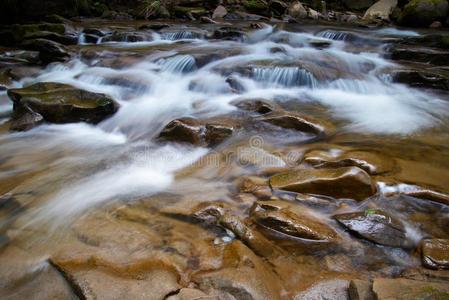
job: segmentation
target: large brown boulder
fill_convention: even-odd
[[[24,88],[8,90],[8,95],[14,103],[14,111],[17,118],[21,117],[23,112],[32,112],[41,115],[45,121],[53,123],[61,123],[80,122],[97,123],[115,113],[118,108],[118,104],[107,95],[82,90],[66,84],[46,82],[34,84]]]
[[[449,299],[449,286],[447,283],[443,283],[412,280],[401,278],[390,279],[384,278],[379,279],[375,279],[373,283],[373,290],[377,300],[403,299],[414,299],[418,300],[431,299]]]
[[[444,21],[449,11],[449,5],[447,0],[411,0],[403,9],[399,18],[399,23],[410,26],[423,26],[428,27],[433,21]]]
[[[277,189],[301,193],[306,193],[324,195],[337,198],[349,198],[357,200],[362,200],[374,194],[376,189],[369,175],[364,171],[356,167],[343,167],[334,169],[300,169],[274,175],[270,179],[270,184],[273,189]]]

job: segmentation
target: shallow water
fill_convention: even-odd
[[[24,209],[12,215],[0,216],[0,226],[13,244],[32,252],[38,263],[63,247],[72,225],[98,212],[102,212],[165,192],[201,201],[231,200],[234,180],[245,175],[263,174],[263,169],[285,167],[285,162],[295,165],[305,151],[317,148],[334,150],[343,147],[379,152],[398,161],[399,169],[394,175],[377,176],[377,182],[397,191],[396,184],[418,185],[448,194],[448,123],[449,103],[444,95],[391,82],[389,70],[403,68],[400,64],[384,58],[383,49],[389,38],[400,36],[418,36],[418,32],[390,29],[357,31],[353,33],[368,43],[348,38],[345,29],[329,29],[322,27],[302,27],[293,25],[284,29],[270,26],[248,33],[243,41],[206,40],[201,27],[177,32],[176,26],[154,35],[154,41],[132,43],[112,42],[89,45],[81,37],[78,50],[93,49],[99,57],[89,61],[80,55],[65,64],[52,64],[35,76],[13,83],[18,87],[35,82],[48,81],[67,83],[83,89],[109,94],[122,105],[115,115],[95,126],[86,124],[42,125],[27,132],[15,133],[2,129],[0,137],[0,194],[10,194]],[[174,143],[162,144],[156,138],[163,127],[173,119],[187,116],[201,118],[238,115],[240,111],[231,104],[236,99],[257,99],[274,100],[286,109],[307,114],[334,124],[336,133],[324,140],[313,142],[308,135],[276,128],[246,128],[221,145],[209,148]],[[401,250],[376,249],[372,255],[368,246],[357,248],[356,242],[346,241],[347,256],[366,254],[378,264],[376,250],[389,257],[389,266],[415,266],[420,263],[409,252]],[[410,237],[416,243],[434,229],[422,228],[408,219],[413,209],[403,213]],[[368,207],[371,202],[380,207],[386,206],[384,199],[358,204],[348,201],[350,210]],[[241,83],[242,91],[236,94],[225,80],[231,75]],[[3,92],[0,96],[0,115],[13,108]],[[333,224],[326,209],[313,209],[309,212]],[[237,160],[223,160],[221,155],[235,154],[253,162],[249,165]],[[357,263],[365,270],[377,269],[360,257]],[[314,49],[313,42],[329,42],[329,48]],[[447,209],[436,204],[435,214],[447,216]],[[284,153],[283,161],[271,157],[272,153]],[[294,242],[288,249],[297,249]],[[255,150],[249,154],[245,149]]]

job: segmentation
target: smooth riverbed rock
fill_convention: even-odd
[[[414,299],[414,300],[437,299],[449,299],[449,285],[446,283],[442,283],[419,281],[400,278],[392,279],[386,279],[375,279],[373,283],[373,290],[378,300],[393,300],[391,299],[403,300]]]
[[[336,155],[332,153],[332,150],[329,151],[315,150],[307,153],[304,157],[304,162],[308,163],[316,168],[328,168],[349,167],[353,166],[362,169],[372,175],[381,174],[390,171],[394,168],[394,161],[390,158],[375,152],[371,152],[359,150],[355,150],[342,152]]]
[[[325,224],[319,221],[311,215],[307,214],[299,209],[295,209],[279,201],[266,201],[255,203],[250,211],[252,211],[251,216],[255,221],[257,223],[267,228],[293,237],[297,237],[303,239],[319,241],[331,241],[335,239],[336,235],[335,231]]]
[[[422,261],[424,266],[428,268],[435,269],[449,269],[449,239],[430,239],[422,241]]]
[[[324,195],[339,198],[348,198],[358,200],[362,200],[374,194],[376,190],[374,185],[369,175],[361,169],[356,167],[345,167],[333,169],[300,169],[274,175],[270,179],[270,184],[273,189],[278,189],[301,193],[306,193]]]
[[[305,19],[307,16],[307,11],[303,5],[299,1],[295,1],[289,6],[288,10],[288,14],[293,18],[297,20]]]
[[[182,142],[195,145],[212,146],[219,144],[232,135],[235,129],[235,125],[228,121],[215,119],[213,120],[201,120],[187,117],[174,120],[167,124],[158,137],[162,140],[176,142]]]
[[[261,117],[257,119],[257,120],[275,125],[283,128],[295,130],[312,134],[319,136],[328,135],[332,133],[334,129],[332,124],[322,120],[318,120],[305,115],[301,115],[294,113],[279,111],[275,111],[277,112],[268,113]]]
[[[321,299],[344,300],[349,300],[347,290],[349,285],[349,281],[340,279],[331,279],[329,280],[324,280],[315,284],[309,288],[305,291],[295,296],[294,300],[314,300]]]
[[[443,21],[447,16],[449,9],[449,5],[447,0],[411,0],[403,9],[399,18],[399,22],[404,25],[413,26],[422,26],[426,27],[430,25],[433,21]]]
[[[383,211],[367,209],[367,210],[360,212],[338,214],[334,216],[336,220],[351,231],[364,238],[378,244],[394,247],[407,247],[408,243],[404,226],[400,221]]]
[[[12,100],[14,104],[14,112],[18,113],[17,119],[26,106],[35,113],[39,114],[43,117],[45,121],[53,123],[61,123],[80,122],[97,123],[115,113],[118,107],[117,103],[107,95],[82,90],[66,84],[46,82],[47,83],[37,83],[27,87],[19,89],[12,89],[8,90],[8,95]]]

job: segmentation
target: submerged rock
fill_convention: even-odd
[[[361,212],[347,213],[335,215],[334,218],[340,223],[351,231],[364,238],[375,243],[387,246],[396,247],[405,247],[409,246],[406,236],[405,228],[401,222],[383,211],[368,209]]]
[[[22,113],[31,111],[42,116],[45,121],[55,123],[85,122],[92,123],[97,123],[116,112],[118,105],[115,101],[106,95],[102,94],[85,91],[66,84],[46,82],[48,83],[37,83],[27,87],[19,89],[12,89],[8,90],[8,95],[14,103],[14,112],[17,113],[13,122],[18,122],[24,117]]]
[[[273,189],[278,189],[301,193],[306,193],[324,195],[337,198],[349,198],[357,200],[363,200],[368,197],[373,195],[376,191],[375,187],[369,175],[364,171],[356,167],[344,167],[333,169],[304,169],[294,170],[284,173],[276,174],[270,178],[270,184]]]
[[[162,140],[177,142],[182,142],[201,146],[212,146],[220,143],[231,136],[235,129],[235,124],[221,120],[200,120],[186,117],[174,120],[165,126],[158,138]]]
[[[422,26],[426,27],[430,25],[433,21],[443,21],[447,16],[449,9],[449,5],[447,0],[412,0],[405,5],[399,17],[399,23],[410,26]]]
[[[382,278],[380,279],[375,279],[373,283],[373,290],[377,300],[402,299],[414,299],[418,300],[433,299],[449,299],[449,285],[446,283],[429,282],[405,279],[401,278],[391,279]]]
[[[265,227],[292,237],[323,242],[323,241],[328,242],[333,240],[337,237],[335,231],[325,224],[319,221],[310,215],[303,212],[299,209],[295,209],[286,205],[280,201],[265,201],[263,202],[257,202],[253,205],[251,215],[255,222]]]
[[[422,261],[424,266],[428,268],[435,269],[449,269],[449,239],[430,239],[428,240],[424,240],[421,245],[422,249]]]

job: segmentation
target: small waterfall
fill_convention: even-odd
[[[360,94],[369,94],[373,89],[373,84],[370,84],[370,83],[363,80],[351,79],[337,79],[329,84],[329,87],[335,89],[341,90],[347,92],[352,92]]]
[[[344,32],[334,31],[327,30],[318,33],[317,36],[320,37],[332,40],[339,41],[344,41],[348,39],[350,35],[348,33]]]
[[[79,37],[78,38],[78,43],[79,45],[83,45],[86,44],[86,40],[85,35],[84,33],[80,33]]]
[[[271,84],[275,86],[285,86],[289,87],[294,86],[305,86],[313,88],[317,86],[317,81],[313,74],[306,70],[298,67],[257,67],[253,69],[252,78],[258,81],[267,83]]]
[[[189,55],[179,55],[168,58],[159,60],[158,59],[157,64],[161,65],[161,70],[164,71],[174,73],[186,73],[191,72],[197,69],[196,64],[195,58],[193,56]]]
[[[202,37],[203,36],[199,33],[190,31],[180,31],[176,32],[166,32],[161,34],[161,39],[164,40],[169,40],[176,41],[174,40],[193,39],[201,39]]]

